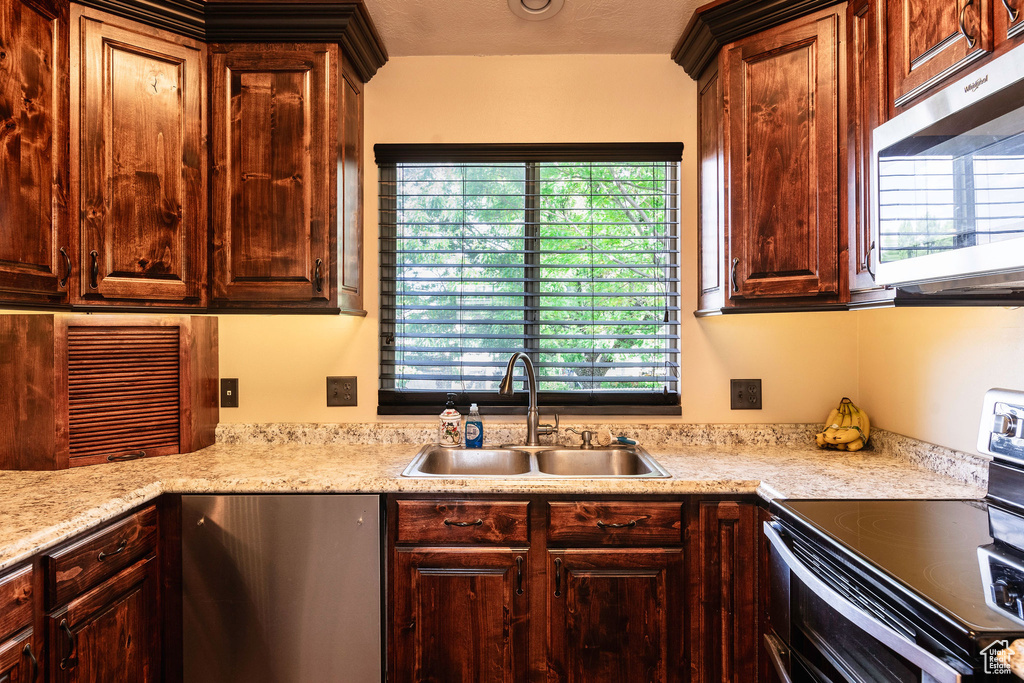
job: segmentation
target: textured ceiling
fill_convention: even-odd
[[[670,54],[695,8],[706,0],[565,0],[563,9],[552,18],[542,21],[527,21],[512,14],[506,0],[363,0],[391,56],[557,54]]]

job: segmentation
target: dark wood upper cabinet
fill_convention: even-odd
[[[72,301],[81,304],[110,302],[118,304],[205,305],[206,231],[204,112],[205,47],[201,43],[97,11],[73,5],[71,39],[74,69],[71,74],[71,181],[77,209],[78,275]]]
[[[751,503],[703,501],[698,503],[691,534],[695,541],[695,551],[691,557],[691,575],[693,579],[691,622],[692,628],[691,671],[693,683],[752,683],[758,680],[762,627],[761,611],[758,607],[759,551],[761,534],[759,526],[759,508]]]
[[[813,14],[726,46],[720,57],[725,155],[728,159],[727,186],[728,239],[727,266],[728,306],[740,306],[749,301],[801,298],[838,301],[841,297],[839,219],[841,175],[839,162],[845,151],[845,138],[838,137],[845,120],[840,97],[844,84],[839,39],[845,27],[845,7]],[[701,133],[701,140],[714,141],[711,131]]]
[[[0,469],[48,470],[194,451],[214,443],[218,414],[217,318],[184,316],[77,316],[61,315],[0,315],[0,346],[9,352],[0,357],[0,404],[12,409],[0,412]]]
[[[617,683],[623,681],[673,682],[683,680],[685,653],[683,634],[684,588],[683,550],[679,548],[609,549],[549,551],[546,588],[548,609],[548,680],[570,683]]]
[[[527,612],[528,596],[525,584],[527,552],[516,550],[471,548],[401,549],[394,553],[392,600],[389,679],[397,682],[434,681],[449,683],[517,683],[526,680],[528,636]]]
[[[1002,0],[888,0],[887,40],[890,70],[890,98],[893,108],[903,107],[925,94],[946,78],[985,58],[994,49],[993,4]]]
[[[847,10],[847,31],[848,61],[847,96],[849,104],[847,172],[849,178],[847,211],[849,274],[852,300],[876,300],[891,297],[885,289],[876,285],[874,280],[877,240],[872,222],[872,197],[871,170],[873,147],[873,130],[887,119],[888,109],[886,105],[885,9],[884,0],[850,0]]]
[[[726,242],[725,227],[725,212],[728,190],[725,180],[726,160],[724,156],[724,131],[722,125],[722,96],[718,65],[715,61],[698,81],[699,169],[698,174],[699,229],[698,274],[698,308],[704,311],[720,309],[725,305],[726,287],[723,262]]]
[[[68,26],[67,5],[51,0],[0,0],[0,299],[11,301],[60,302],[65,296],[71,263],[66,236],[67,76]]]
[[[361,84],[335,45],[228,44],[211,46],[213,249],[212,296],[213,306],[288,308],[358,308],[361,304],[360,286],[361,236],[361,149],[362,113]]]

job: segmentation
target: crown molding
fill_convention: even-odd
[[[697,9],[672,53],[672,59],[696,80],[713,61],[723,45],[747,37],[824,8],[838,4],[837,0],[716,0]]]

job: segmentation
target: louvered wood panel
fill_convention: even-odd
[[[68,396],[69,454],[72,465],[103,461],[108,457],[143,451],[148,456],[179,452],[180,429],[180,389],[179,384],[180,330],[177,326],[154,327],[68,327]]]

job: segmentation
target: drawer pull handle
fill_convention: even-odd
[[[95,249],[90,252],[91,265],[90,270],[90,289],[98,289],[98,278],[99,272],[98,253]]]
[[[1009,0],[1002,0],[1002,3],[1008,14],[1009,20],[1011,24],[1015,23],[1019,17],[1019,10],[1015,8],[1010,4]]]
[[[523,585],[523,556],[516,556],[517,576],[517,584],[516,593],[521,596],[524,592]]]
[[[555,578],[554,576],[555,583],[554,596],[559,598],[561,595],[561,574],[562,560],[557,557],[554,561]]]
[[[323,279],[321,274],[322,260],[318,258],[315,260],[314,275],[314,281],[316,292],[319,293],[323,291]]]
[[[620,523],[606,523],[601,520],[597,520],[597,526],[602,529],[611,529],[632,528],[636,526],[638,520],[632,520],[628,522]]]
[[[973,0],[967,0],[961,10],[959,18],[959,30],[962,36],[966,39],[969,50],[970,49],[974,48],[977,43],[977,41],[975,37],[967,33],[966,24],[966,13],[969,7],[973,4]]]
[[[733,292],[738,293],[740,288],[738,281],[738,275],[737,271],[739,263],[740,262],[738,258],[733,258],[732,262],[731,275],[731,279],[733,287]]]
[[[64,247],[59,248],[59,254],[63,257],[65,269],[65,272],[63,277],[59,279],[59,286],[62,288],[66,286],[70,278],[72,269],[72,263],[69,255]]]
[[[39,666],[38,661],[32,650],[31,644],[27,642],[23,650],[23,654],[30,660],[31,666],[30,683],[34,683],[38,679]]]
[[[473,521],[465,522],[454,521],[446,517],[443,522],[445,526],[466,527],[476,526],[480,526],[483,524],[483,520],[479,518]]]
[[[97,561],[104,561],[108,558],[119,554],[125,550],[128,544],[127,539],[122,539],[116,549],[112,552],[108,553],[104,551],[99,552],[97,556]]]
[[[143,449],[135,452],[131,452],[119,455],[110,455],[106,458],[108,462],[117,462],[134,460],[146,457],[146,453]]]
[[[77,658],[73,656],[76,651],[76,642],[74,634],[70,629],[66,619],[62,619],[58,627],[63,630],[66,636],[67,642],[67,649],[66,653],[61,659],[59,666],[61,670],[66,671],[76,666],[78,662]]]

